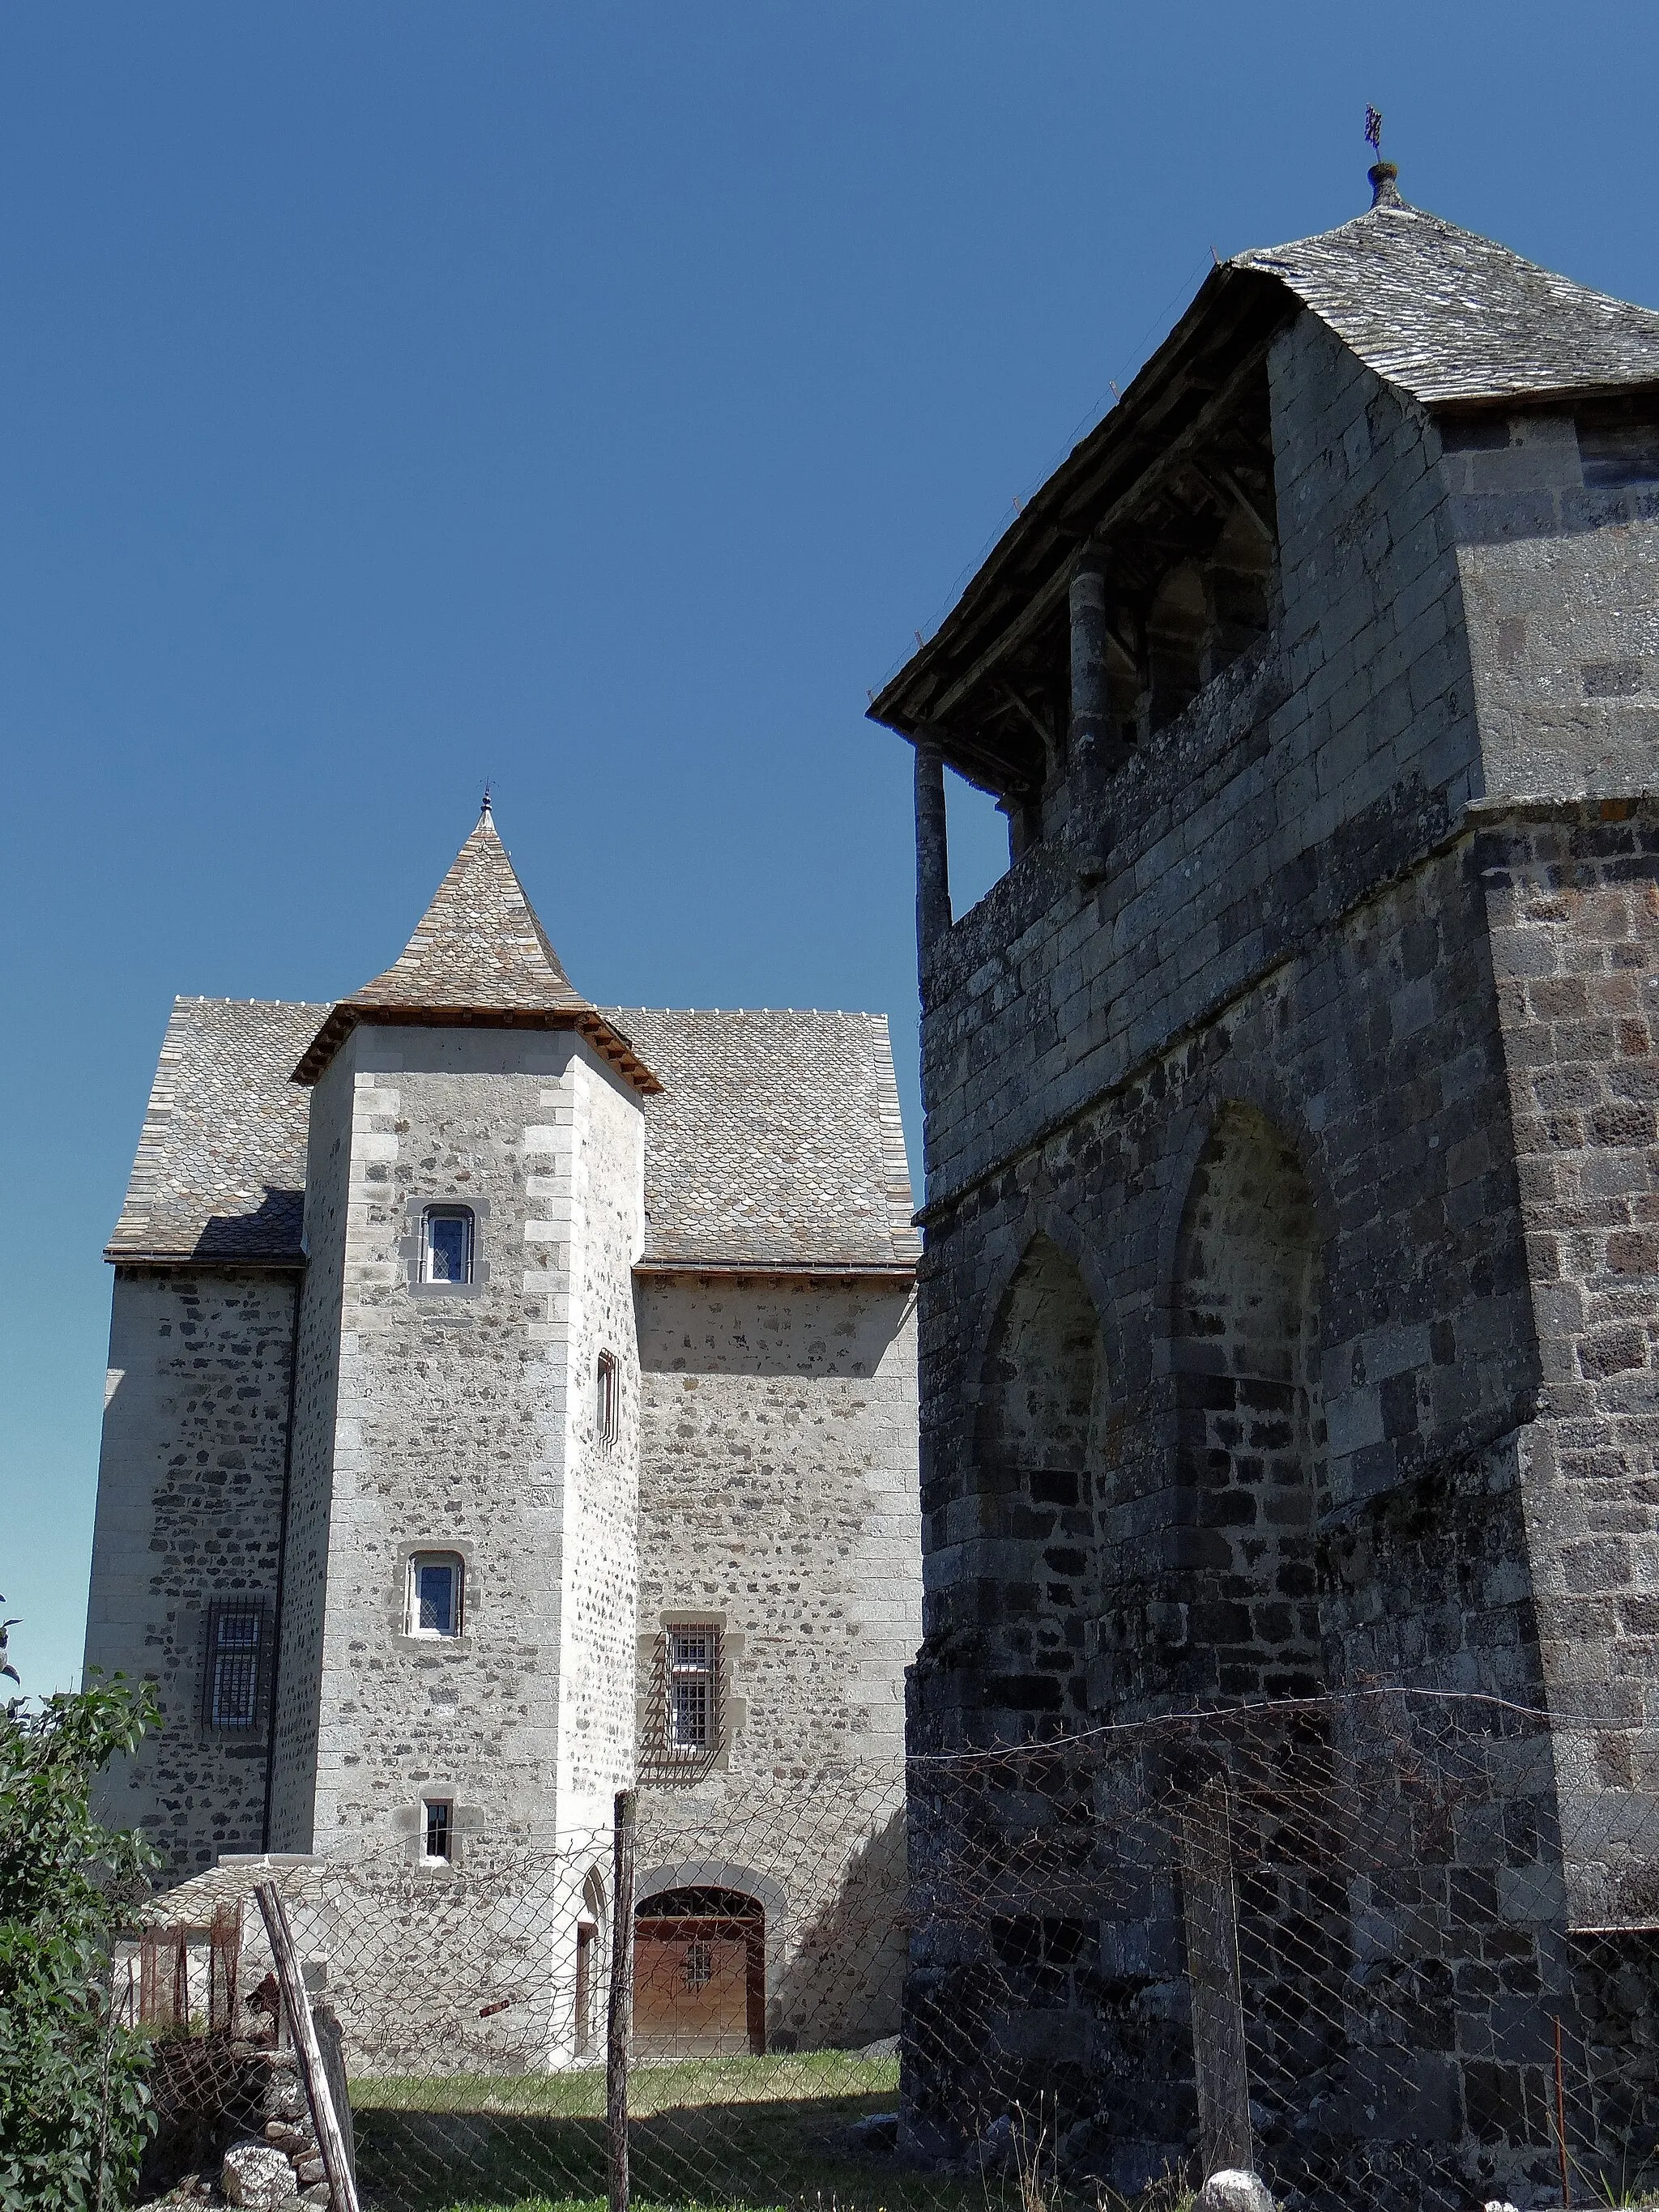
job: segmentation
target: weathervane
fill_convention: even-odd
[[[1383,118],[1381,111],[1368,104],[1365,113],[1364,137],[1377,157],[1367,173],[1373,191],[1373,206],[1382,204],[1392,205],[1401,204],[1396,182],[1398,173],[1397,165],[1381,157],[1381,140]]]

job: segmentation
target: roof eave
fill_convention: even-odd
[[[592,1008],[507,1008],[482,1006],[394,1006],[356,1004],[346,1000],[333,1008],[293,1072],[291,1081],[309,1087],[316,1084],[356,1026],[574,1030],[643,1097],[659,1094],[664,1087],[623,1033]]]
[[[1223,340],[1237,340],[1240,323],[1252,321],[1252,292],[1263,302],[1261,337],[1277,319],[1266,303],[1274,299],[1279,308],[1302,305],[1280,276],[1227,263],[1213,267],[1179,321],[1099,423],[1072,451],[1002,534],[933,636],[889,680],[868,707],[867,718],[912,740],[928,723],[927,714],[911,701],[921,681],[948,666],[992,603],[1001,580],[1047,535],[1054,540],[1054,550],[1038,550],[1037,560],[1052,570],[1068,562],[1085,537],[1060,522],[1064,506],[1077,483],[1109,469],[1115,449],[1127,454],[1137,432],[1153,430],[1158,405],[1181,370]],[[1224,301],[1235,310],[1224,332],[1220,327]],[[1156,456],[1149,456],[1143,467],[1125,477],[1127,489]]]

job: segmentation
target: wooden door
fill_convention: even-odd
[[[635,1930],[634,2045],[641,2056],[663,2057],[736,2055],[764,2049],[764,1935],[758,1925],[702,1917],[638,1920]]]

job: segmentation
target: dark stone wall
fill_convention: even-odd
[[[1306,316],[1276,339],[1270,362],[1279,532],[1279,593],[1269,633],[1103,782],[1080,772],[1043,799],[1043,839],[922,960],[927,1182],[920,1309],[926,1637],[910,1690],[914,1753],[1023,1741],[1259,1696],[1396,1683],[1548,1707],[1553,1729],[1487,1865],[1479,1821],[1400,1856],[1402,1911],[1419,1890],[1443,1917],[1448,1964],[1416,2047],[1375,2061],[1379,2142],[1437,2141],[1468,2176],[1522,2171],[1547,2148],[1537,2029],[1554,2008],[1581,2032],[1597,2006],[1639,2039],[1648,1996],[1571,1966],[1566,1929],[1653,1917],[1659,1886],[1649,1810],[1659,1768],[1659,1132],[1650,974],[1659,951],[1659,803],[1638,799],[1659,690],[1659,494],[1595,475],[1569,421],[1440,424],[1382,385]],[[913,1946],[911,2112],[918,2144],[951,2141],[953,2068],[922,2063],[926,2023],[976,2020],[996,1988],[995,2037],[1033,2071],[1072,2068],[1076,2111],[1107,2076],[1128,2110],[1146,2053],[1183,2039],[1177,1893],[1150,1863],[1143,1900],[1117,1926],[1092,1916],[1064,1973],[1036,1936],[1030,2002],[1012,1996],[993,1932],[950,1948],[924,1926]],[[1044,1455],[1011,1452],[1006,1419],[1062,1340],[1018,1322],[1024,1288],[1054,1254],[1086,1295],[1098,1333],[1086,1429]],[[1357,1877],[1328,1900],[1331,1958],[1344,1957],[1365,1895]],[[915,1863],[946,1861],[963,1840],[915,1805]],[[1263,1928],[1309,1917],[1287,1891]]]

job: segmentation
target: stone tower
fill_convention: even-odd
[[[305,1219],[307,1265],[298,1325],[294,1429],[274,1735],[270,1846],[349,1856],[372,1845],[421,1854],[422,1802],[449,1803],[456,1829],[545,1848],[556,1829],[599,1824],[632,1770],[639,1386],[631,1276],[643,1239],[642,1097],[660,1087],[620,1033],[574,990],[526,900],[486,807],[404,953],[389,970],[331,1011],[299,1063],[296,1079],[313,1087]],[[459,1563],[459,1633],[434,1635],[419,1621],[421,1562]],[[470,1665],[483,1626],[492,1662]],[[427,1732],[430,1752],[411,1763],[408,1746]]]
[[[1591,292],[1404,202],[1382,164],[1371,210],[1334,231],[1221,264],[1119,403],[1022,510],[946,620],[871,709],[915,746],[927,1178],[921,1315],[926,1631],[911,1711],[918,1751],[1383,1681],[1495,1695],[1547,1711],[1566,1856],[1564,1908],[1526,1936],[1539,1986],[1565,1988],[1573,1930],[1650,1918],[1655,1855],[1623,1849],[1659,1777],[1659,316]],[[1542,2078],[1476,2002],[1419,2051],[1408,2127],[1427,2140],[1525,2142],[1522,2107]],[[1083,1945],[1045,2049],[1115,2142],[1121,2186],[1173,2148],[1133,2142],[1134,2098],[1089,2072],[1090,2017],[1159,2006],[1173,1950],[1151,1929],[1115,1954]],[[1012,866],[969,913],[951,915],[942,767],[994,793],[1010,819]],[[917,1973],[915,2003],[951,2008],[956,1983]]]

